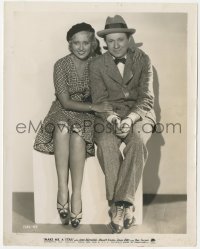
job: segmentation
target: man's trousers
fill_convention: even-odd
[[[110,131],[102,130],[102,132],[95,132],[95,142],[97,145],[97,156],[100,164],[105,175],[106,191],[107,200],[116,202],[117,201],[125,201],[129,202],[133,204],[136,191],[142,176],[143,171],[147,158],[148,154],[146,144],[152,134],[153,126],[154,125],[153,121],[147,118],[140,121],[136,122],[131,128],[126,138],[122,139],[117,137],[115,133]],[[123,141],[126,145],[123,151],[124,158],[122,155],[119,148]]]

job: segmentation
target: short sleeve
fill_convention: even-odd
[[[68,92],[67,81],[68,76],[67,78],[68,71],[66,70],[67,68],[64,69],[64,66],[62,62],[60,61],[59,61],[55,63],[54,68],[54,72],[53,76],[54,80],[55,94],[58,95],[62,93]]]

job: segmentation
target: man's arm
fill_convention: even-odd
[[[138,94],[138,98],[136,104],[131,110],[129,114],[126,118],[122,120],[120,128],[121,128],[122,132],[129,134],[128,133],[132,125],[139,120],[143,119],[146,116],[147,112],[151,110],[153,106],[154,102],[153,83],[153,72],[151,62],[149,58],[146,54],[142,54],[144,55],[140,58],[142,69],[141,75],[139,81]]]
[[[101,103],[107,101],[108,101],[108,92],[104,82],[101,76],[100,70],[99,69],[100,67],[101,66],[96,63],[94,62],[95,63],[91,63],[89,67],[90,83],[91,91],[92,101],[94,104]],[[110,121],[111,115],[112,115],[116,116],[117,115],[113,112],[108,112],[110,113],[96,113],[96,115],[104,120],[107,120],[107,117]]]
[[[131,110],[128,116],[126,116],[132,120],[132,124],[134,124],[137,120],[142,119],[146,116],[147,112],[151,110],[153,106],[154,102],[153,83],[153,72],[151,62],[149,58],[146,54],[142,53],[144,54],[139,58],[142,68],[141,76],[140,76],[138,88],[138,98],[136,104]],[[126,120],[123,121],[126,123]]]
[[[135,106],[131,109],[131,113],[128,116],[133,119],[137,119],[138,117],[143,118],[146,116],[147,112],[148,112],[152,109],[154,102],[153,83],[153,72],[151,62],[149,58],[145,53],[143,57],[141,60],[142,66],[142,70],[141,75],[139,80],[138,93],[138,98]]]

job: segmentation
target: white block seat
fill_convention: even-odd
[[[57,211],[57,176],[55,164],[55,160],[53,155],[49,155],[42,153],[33,150],[33,166],[34,188],[34,197],[35,219],[35,223],[40,224],[61,224],[61,221]],[[86,160],[82,188],[82,206],[83,218],[80,224],[108,224],[110,221],[108,214],[108,204],[106,198],[105,182],[105,178],[100,166],[96,157],[92,157]],[[139,185],[138,189],[136,193],[135,200],[136,211],[135,212],[136,224],[142,224],[143,206],[143,201],[142,180]],[[71,179],[69,176],[69,191],[71,197]]]

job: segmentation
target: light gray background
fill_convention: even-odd
[[[53,66],[56,60],[68,54],[68,46],[65,38],[67,30],[76,23],[84,21],[92,24],[97,31],[103,29],[107,15],[121,14],[130,28],[135,28],[136,32],[134,36],[136,42],[143,42],[143,49],[150,57],[155,69],[154,79],[155,105],[158,121],[164,123],[180,123],[183,130],[172,135],[172,131],[154,135],[148,145],[149,149],[149,158],[144,173],[144,193],[177,194],[186,194],[186,173],[187,153],[186,148],[187,88],[187,50],[187,15],[183,13],[134,13],[134,9],[130,9],[129,13],[118,12],[90,13],[86,11],[84,13],[68,12],[67,3],[61,12],[57,10],[45,11],[41,10],[29,11],[24,6],[24,11],[16,11],[12,22],[5,33],[5,46],[5,106],[6,110],[5,117],[6,123],[5,132],[6,148],[5,157],[6,163],[12,165],[12,190],[18,192],[33,192],[32,165],[32,146],[35,135],[33,131],[29,134],[27,129],[23,134],[16,133],[16,125],[22,122],[28,126],[30,119],[36,127],[47,113],[54,98],[53,73]],[[100,37],[102,45],[104,44]]]

